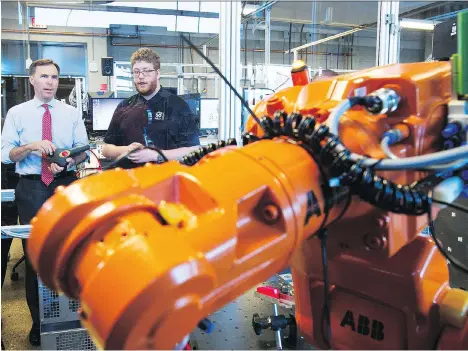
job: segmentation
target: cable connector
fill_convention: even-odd
[[[400,130],[396,129],[391,129],[393,130],[388,131],[383,134],[383,138],[387,138],[388,140],[388,144],[391,145],[397,143],[403,139],[403,136]]]
[[[410,128],[407,124],[403,123],[398,123],[390,130],[386,132],[382,135],[382,139],[386,138],[387,136],[388,140],[388,145],[392,145],[394,144],[402,141],[409,137],[410,133]]]
[[[386,88],[381,88],[364,97],[365,101],[365,106],[367,111],[373,114],[383,114],[395,111],[400,103],[401,98],[394,90]]]

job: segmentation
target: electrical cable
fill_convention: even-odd
[[[265,135],[261,138],[251,134],[243,135],[243,145],[263,139],[271,139],[279,137],[285,137],[305,149],[314,160],[316,164],[328,168],[328,173],[322,175],[330,184],[323,187],[324,197],[333,199],[333,195],[330,191],[330,186],[335,188],[340,186],[349,187],[354,195],[358,195],[361,199],[381,209],[392,212],[410,215],[420,215],[426,213],[430,202],[427,194],[408,185],[396,184],[375,174],[375,170],[379,168],[384,160],[376,160],[370,165],[364,168],[363,164],[366,160],[353,161],[350,157],[351,153],[340,141],[338,137],[330,133],[327,126],[321,124],[315,130],[316,120],[309,117],[303,118],[299,113],[294,113],[289,116],[283,112],[276,112],[274,118],[264,117],[260,120]],[[188,165],[193,165],[218,147],[205,146],[187,155],[179,162]],[[232,145],[237,145],[236,140],[232,139]],[[328,215],[328,209],[324,212]]]
[[[381,162],[376,169],[381,170],[397,170],[423,168],[430,166],[444,164],[465,158],[468,158],[468,145],[467,145],[448,150],[446,150],[431,154],[411,157],[386,160],[386,159]],[[329,117],[331,134],[338,135],[338,131],[339,121],[342,115],[352,107],[356,105],[361,105],[368,106],[373,103],[372,97],[367,96],[365,97],[352,97],[341,102],[332,112]],[[355,162],[363,159],[362,167],[368,167],[379,160],[352,153],[349,156]],[[345,150],[344,145],[342,148],[340,145],[336,151],[340,152]]]
[[[330,132],[336,135],[339,135],[339,129],[338,131],[339,123],[340,119],[344,113],[348,111],[350,108],[354,106],[352,100],[350,99],[345,99],[337,105],[334,109],[330,114],[328,118],[329,123],[330,127]]]
[[[275,93],[275,90],[273,89],[268,88],[264,87],[266,88],[262,88],[260,89],[268,90],[274,93]]]
[[[241,96],[237,91],[227,79],[219,70],[210,59],[203,54],[193,43],[182,34],[181,33],[181,37],[183,41],[184,41],[207,62],[224,81],[239,99],[244,106],[251,115],[260,126],[260,121],[248,104]]]
[[[462,168],[468,164],[468,159],[461,159],[463,160],[458,160],[445,164],[436,165],[423,167],[419,170],[423,171],[430,171],[443,172],[454,171]],[[382,149],[387,157],[395,160],[400,159],[405,159],[399,157],[393,153],[390,149],[390,138],[387,136],[382,139],[382,140],[380,145]]]
[[[102,165],[100,160],[98,156],[90,149],[89,151],[94,155],[98,163],[98,169],[101,170],[102,170]]]
[[[468,157],[468,145],[448,150],[440,151],[432,154],[402,158],[395,160],[383,160],[377,169],[382,170],[392,170],[425,169],[429,166],[438,165],[444,165],[454,161],[458,161],[461,159]],[[371,163],[378,160],[370,158],[365,158],[363,165],[367,166]],[[363,158],[363,156],[355,154],[351,154],[351,160],[356,161]]]
[[[73,10],[71,9],[67,16],[66,23],[65,22],[65,27],[69,26],[68,25],[68,22],[71,14]]]
[[[289,76],[285,81],[275,88],[274,89],[275,93],[276,91],[277,90],[285,84],[290,80]]]
[[[399,157],[394,154],[390,149],[390,138],[387,136],[383,138],[380,145],[386,156],[391,159],[398,159]]]
[[[142,147],[130,150],[119,155],[115,160],[110,163],[104,168],[102,169],[103,171],[108,170],[115,167],[119,162],[125,158],[128,158],[128,156],[138,151],[146,149],[152,150],[157,152],[162,157],[163,161],[163,163],[169,161],[162,151],[161,149],[155,147],[143,146]]]
[[[326,227],[317,234],[320,241],[322,264],[322,270],[324,289],[324,296],[322,312],[322,329],[325,323],[325,333],[323,333],[325,340],[328,345],[328,349],[332,348],[331,342],[332,338],[331,333],[331,322],[330,293],[330,285],[328,271],[327,241],[327,235],[328,233]]]
[[[84,168],[79,170],[77,169],[75,174],[78,178],[82,178],[84,177],[79,177],[80,173],[80,172],[93,171],[93,170],[102,171],[102,165],[98,156],[90,149],[89,151],[94,155],[98,163],[98,167],[86,168]]]

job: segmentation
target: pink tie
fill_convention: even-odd
[[[49,106],[46,104],[41,105],[45,108],[42,123],[42,140],[47,140],[52,141],[52,124],[51,115],[49,110]],[[54,176],[52,172],[49,168],[49,164],[44,158],[42,161],[41,179],[46,186],[50,185],[50,183],[54,180]]]

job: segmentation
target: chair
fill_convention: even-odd
[[[10,277],[12,281],[18,281],[19,277],[19,275],[17,271],[16,270],[21,263],[25,261],[25,255],[23,255],[15,264],[12,269],[12,271]]]

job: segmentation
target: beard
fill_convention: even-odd
[[[157,81],[150,81],[152,82],[148,82],[144,87],[142,87],[136,83],[134,83],[136,89],[140,94],[144,96],[151,95],[157,88]]]

